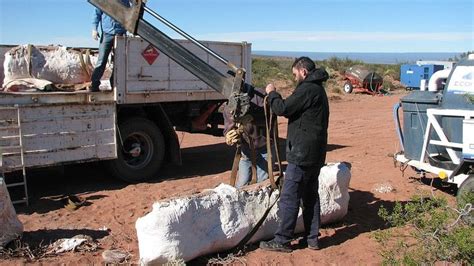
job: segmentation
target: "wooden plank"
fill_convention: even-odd
[[[109,92],[97,93],[92,93],[85,91],[77,91],[73,92],[0,92],[0,106],[12,106],[16,104],[23,106],[24,105],[33,106],[55,104],[79,104],[108,103],[115,103],[114,93]]]
[[[1,138],[0,139],[0,150],[3,152],[1,153],[6,152],[5,147],[8,146],[18,146],[20,145],[18,137],[3,137]]]
[[[18,132],[18,128],[4,128],[0,129],[0,139],[6,138],[17,137],[19,133]]]
[[[22,130],[25,124],[31,124],[43,122],[60,121],[68,122],[73,121],[87,121],[99,119],[105,119],[113,117],[113,115],[109,114],[96,114],[90,113],[92,114],[86,114],[74,116],[75,115],[65,115],[61,116],[61,115],[39,117],[34,119],[21,119]],[[13,128],[16,126],[12,126],[9,128]]]
[[[106,145],[81,147],[77,149],[70,149],[44,152],[30,153],[26,153],[24,158],[26,167],[42,167],[56,165],[59,163],[73,162],[77,163],[80,162],[96,160],[112,159],[117,158],[116,149],[116,144],[104,144]],[[21,163],[21,159],[19,155],[4,155],[3,164],[7,171],[20,168]]]
[[[106,130],[88,132],[66,133],[44,134],[32,135],[23,137],[23,145],[25,153],[35,151],[52,151],[62,149],[72,149],[79,148],[83,146],[100,145],[115,143],[115,129],[108,129]],[[3,147],[8,146],[19,146],[19,138],[13,138],[9,139],[0,139],[0,147],[3,151],[3,153],[7,153],[11,150],[18,152],[18,149],[6,149]]]
[[[74,117],[75,118],[98,116],[107,116],[114,115],[115,111],[115,104],[68,104],[66,105],[54,105],[25,107],[21,108],[21,117],[22,123],[29,121],[35,121],[43,119],[58,119]]]
[[[86,132],[100,130],[110,129],[115,127],[115,121],[110,117],[100,117],[96,118],[81,120],[73,120],[69,121],[63,120],[41,121],[37,122],[25,123],[22,126],[22,132],[24,136],[50,133],[63,132]]]
[[[14,122],[15,122],[16,125],[17,117],[17,110],[16,108],[8,107],[0,107],[0,123],[9,122],[9,121]]]

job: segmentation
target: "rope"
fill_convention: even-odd
[[[232,167],[230,179],[230,185],[234,187],[235,187],[236,182],[236,178],[239,165],[239,162],[241,158],[241,145],[239,144],[237,144],[237,148],[236,149]]]
[[[266,135],[266,139],[267,155],[268,153],[267,159],[268,177],[269,177],[272,189],[276,189],[277,187],[275,180],[273,169],[273,161],[271,145],[271,139],[270,137],[272,129],[274,132],[278,130],[275,125],[276,119],[273,118],[273,114],[269,108],[268,100],[268,96],[264,96],[264,111],[265,115]],[[277,143],[278,139],[274,139],[274,142],[276,150],[276,154],[278,162],[279,167],[279,171],[280,177],[282,172],[280,159],[278,153]],[[278,134],[275,135],[278,136]]]

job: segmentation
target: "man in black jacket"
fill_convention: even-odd
[[[325,164],[327,140],[327,132],[329,116],[329,106],[327,96],[322,83],[328,79],[328,73],[323,69],[317,68],[312,60],[307,57],[300,57],[293,63],[292,70],[297,86],[293,93],[284,101],[272,84],[267,85],[266,91],[269,95],[269,101],[272,111],[277,115],[288,118],[288,129],[286,147],[287,160],[288,164],[279,203],[278,217],[280,221],[273,240],[260,242],[260,248],[267,250],[285,252],[291,252],[290,242],[293,238],[301,199],[303,203],[303,217],[305,229],[305,234],[302,242],[312,249],[319,249],[318,240],[320,221],[320,204],[318,190],[318,178],[321,167]]]

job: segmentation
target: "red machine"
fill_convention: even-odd
[[[353,66],[346,70],[344,74],[345,80],[344,88],[343,89],[345,93],[360,92],[368,93],[372,95],[380,94],[380,91],[383,87],[383,78],[378,74],[374,72],[369,70],[363,66]]]

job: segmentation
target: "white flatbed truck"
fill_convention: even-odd
[[[106,161],[114,176],[129,182],[138,182],[158,176],[163,161],[181,165],[180,149],[176,131],[197,132],[217,135],[221,134],[218,125],[223,123],[222,114],[218,112],[219,106],[229,99],[215,90],[158,50],[158,57],[150,64],[142,55],[143,51],[150,48],[149,43],[138,37],[117,37],[115,46],[113,87],[100,92],[77,91],[73,92],[0,92],[0,145],[3,172],[8,172],[31,168],[96,161]],[[207,41],[202,44],[223,55],[240,67],[251,70],[251,45],[245,42],[239,43],[215,42]],[[182,40],[177,42],[190,50],[197,56],[219,71],[225,74],[228,69],[201,50],[197,50],[190,41]],[[3,67],[4,55],[12,46],[2,45],[0,49],[0,60]],[[26,190],[26,176],[24,182],[9,185],[24,185]],[[251,81],[251,75],[247,74],[246,80]],[[0,70],[1,80],[3,80],[3,69]],[[195,129],[196,123],[202,127]]]

